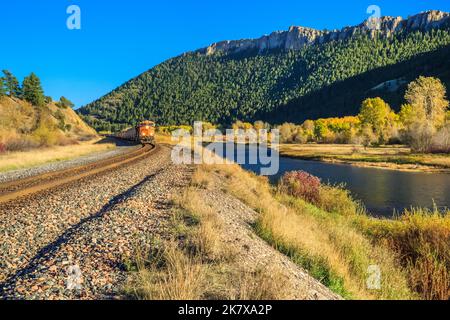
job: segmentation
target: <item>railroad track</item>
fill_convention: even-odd
[[[140,149],[124,154],[92,163],[72,168],[43,174],[27,178],[5,183],[0,186],[0,204],[4,204],[45,191],[46,191],[86,178],[107,172],[132,163],[138,161],[155,152],[159,149],[159,146],[146,145]]]

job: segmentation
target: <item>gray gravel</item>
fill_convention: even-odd
[[[132,250],[137,246],[149,246],[153,236],[162,235],[171,216],[171,195],[180,191],[188,180],[192,170],[185,166],[174,166],[170,160],[170,148],[162,147],[156,154],[136,164],[93,179],[89,179],[33,199],[24,200],[7,206],[0,206],[0,239],[0,298],[7,299],[104,299],[114,297],[126,278],[123,262],[133,254]],[[72,271],[80,287],[68,288],[68,280]]]
[[[80,166],[120,155],[131,151],[141,146],[129,145],[121,145],[116,147],[118,148],[112,150],[99,152],[74,159],[65,161],[54,162],[30,168],[11,171],[3,173],[0,173],[0,183],[12,181],[26,178],[50,172],[68,169],[69,168]]]

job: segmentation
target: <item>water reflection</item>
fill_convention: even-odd
[[[442,173],[427,173],[405,172],[358,167],[349,165],[325,163],[287,158],[280,158],[280,169],[278,174],[270,177],[271,182],[276,182],[286,171],[297,170],[303,170],[321,178],[325,182],[336,184],[344,183],[352,193],[354,197],[362,201],[372,214],[379,216],[391,217],[395,211],[400,212],[412,207],[420,207],[433,208],[434,204],[441,208],[450,207],[450,175]],[[259,174],[261,166],[257,165],[242,165],[245,169],[250,170]]]

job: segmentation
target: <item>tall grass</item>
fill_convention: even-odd
[[[235,288],[235,290],[231,291],[229,296],[230,300],[281,300],[288,299],[290,294],[291,288],[287,278],[283,274],[279,267],[274,265],[269,266],[262,266],[252,271],[244,270],[240,270],[235,273],[234,277],[230,277],[230,281]]]
[[[381,220],[362,217],[357,218],[357,224],[375,243],[385,243],[402,257],[401,264],[408,273],[410,286],[421,295],[422,299],[433,300],[450,300],[450,211],[442,213],[437,210],[412,209],[407,211],[402,215],[393,220]]]
[[[263,213],[257,226],[259,232],[264,238],[305,268],[314,276],[337,293],[349,298],[403,299],[414,298],[448,300],[450,296],[450,216],[448,211],[443,213],[436,210],[413,209],[393,220],[380,220],[367,215],[363,207],[352,199],[348,191],[342,186],[321,185],[312,198],[310,193],[304,194],[305,186],[299,188],[299,184],[314,181],[297,174],[288,174],[281,182],[277,189],[272,191],[273,198],[270,202],[277,201],[286,206],[281,210],[257,200],[271,195],[267,191],[245,192],[251,184],[239,188],[236,183],[231,183],[231,191],[236,195],[256,206]],[[376,265],[381,269],[383,282],[380,290],[376,291],[366,289],[367,270],[369,265]],[[240,182],[256,178],[246,173],[240,173]]]
[[[236,165],[215,167],[208,170],[220,172],[226,180],[226,189],[262,214],[255,228],[259,235],[302,267],[306,269],[312,275],[335,292],[348,299],[408,299],[416,297],[408,287],[407,276],[398,263],[398,257],[393,251],[386,247],[373,244],[364,234],[353,225],[353,221],[350,217],[357,211],[358,205],[348,199],[344,202],[340,201],[347,193],[339,189],[334,190],[338,195],[335,205],[327,204],[335,210],[328,212],[301,199],[271,188],[267,180],[244,171]],[[383,274],[382,283],[380,290],[372,290],[367,288],[368,268],[373,265],[379,266]],[[349,210],[342,215],[336,210]]]
[[[126,290],[127,294],[135,298],[143,300],[197,300],[201,298],[205,288],[205,267],[198,258],[190,256],[178,248],[177,244],[173,242],[166,242],[163,247],[157,247],[153,249],[146,259],[140,252],[136,256],[136,272],[135,277],[132,282],[128,283]]]
[[[195,188],[190,187],[180,197],[176,198],[176,201],[182,209],[184,213],[184,219],[188,218],[192,221],[196,221],[198,222],[195,227],[190,229],[186,244],[187,245],[187,249],[192,251],[192,253],[200,257],[204,260],[215,260],[219,261],[227,257],[227,249],[221,241],[220,238],[220,234],[222,231],[222,224],[220,223],[220,219],[212,208],[205,203]]]

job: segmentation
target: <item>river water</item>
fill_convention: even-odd
[[[450,206],[450,175],[443,173],[432,173],[408,172],[360,167],[343,164],[336,164],[280,157],[279,170],[275,175],[269,176],[272,183],[276,183],[285,172],[296,170],[302,170],[321,178],[323,182],[328,182],[332,184],[345,184],[346,188],[350,190],[354,198],[362,201],[370,213],[375,216],[392,217],[394,213],[400,213],[412,207],[433,208],[435,204],[440,210]],[[241,164],[244,169],[260,174],[262,164]],[[227,155],[228,159],[237,160],[237,154],[248,157],[249,149],[245,147],[245,150],[235,151],[235,155]]]

